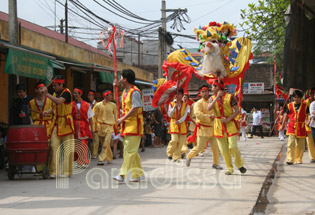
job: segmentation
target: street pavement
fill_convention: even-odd
[[[315,215],[315,163],[310,163],[310,158],[308,153],[306,150],[303,157],[303,164],[287,165],[285,155],[279,164],[278,169],[275,180],[270,190],[269,197],[269,204],[266,210],[267,214],[279,214],[302,215]]]
[[[276,137],[267,137],[263,139],[257,137],[246,141],[239,141],[239,147],[247,169],[246,173],[242,175],[236,168],[233,175],[229,176],[224,175],[225,170],[212,170],[212,158],[210,147],[207,148],[205,157],[197,157],[192,160],[190,167],[186,167],[185,162],[175,163],[166,159],[166,147],[160,148],[146,148],[145,152],[140,152],[143,168],[147,179],[139,183],[118,183],[112,180],[113,176],[117,175],[123,159],[115,159],[112,163],[100,167],[96,165],[97,161],[93,159],[87,170],[76,169],[74,175],[68,179],[51,179],[47,180],[31,175],[15,176],[15,180],[9,181],[4,170],[0,171],[0,215],[21,214],[25,215],[50,214],[128,214],[226,214],[242,215],[251,213],[255,205],[263,184],[279,153],[284,142],[280,142]],[[314,170],[315,164],[310,165],[305,155],[306,163],[298,166],[290,166],[290,170],[286,170],[287,166],[283,166],[285,175],[280,175],[276,191],[272,197],[275,201],[272,207],[268,206],[267,210],[280,214],[292,214],[290,213],[283,213],[287,204],[297,203],[294,207],[299,207],[299,198],[305,198],[301,203],[302,207],[309,205],[309,210],[300,207],[300,211],[310,211],[310,202],[314,202],[314,192],[310,193],[314,188]],[[293,187],[291,195],[279,192],[289,184]],[[302,197],[298,196],[298,186],[303,187],[305,192]],[[220,165],[225,168],[224,161],[220,157]],[[282,204],[282,198],[288,199]],[[305,175],[299,173],[300,169]],[[285,188],[286,192],[291,190]],[[302,183],[306,183],[304,188]]]

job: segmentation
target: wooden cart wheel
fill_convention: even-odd
[[[9,180],[13,180],[16,172],[16,167],[14,166],[10,166],[8,170],[8,176]]]
[[[48,167],[44,167],[42,171],[42,175],[43,179],[49,179],[49,171]]]

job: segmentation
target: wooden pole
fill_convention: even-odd
[[[117,66],[116,49],[115,39],[115,35],[114,34],[113,39],[112,41],[113,45],[114,68],[115,79],[118,84]],[[114,90],[115,92],[116,101],[117,111],[117,117],[119,120],[120,116],[120,109],[119,94],[118,85],[116,85]],[[117,33],[116,32],[116,30],[114,26],[112,26],[113,28],[113,34]]]

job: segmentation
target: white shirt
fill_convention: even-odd
[[[255,111],[257,112],[253,112],[253,125],[255,126],[260,125],[262,124],[259,124],[260,119],[262,118],[261,111]]]
[[[89,119],[93,117],[94,115],[94,114],[93,110],[89,107],[87,114],[88,118]],[[81,103],[76,103],[76,105],[79,113],[81,107]]]
[[[309,110],[311,119],[310,123],[310,127],[311,127],[315,128],[315,114],[314,116],[315,108],[315,101],[313,101],[310,105],[310,109]]]
[[[186,118],[188,113],[190,112],[190,108],[188,106],[188,104],[185,109],[184,115],[177,121],[180,123],[184,122]],[[171,117],[172,117],[175,111],[175,106],[173,107],[172,108],[171,104],[169,104],[168,112],[168,116]],[[181,104],[181,105],[178,105],[178,112],[180,111],[182,103]]]

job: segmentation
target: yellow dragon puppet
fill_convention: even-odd
[[[253,58],[251,53],[252,45],[251,41],[247,38],[243,37],[232,39],[232,37],[236,35],[236,28],[228,22],[219,23],[215,22],[210,22],[208,25],[193,29],[197,39],[200,43],[199,50],[204,55],[202,63],[193,58],[189,51],[185,49],[177,50],[171,53],[163,64],[164,76],[168,76],[168,68],[171,67],[178,71],[188,75],[189,73],[193,73],[198,78],[206,80],[210,83],[216,79],[220,79],[226,84],[230,84],[232,83],[238,85],[241,79],[243,79],[245,71],[249,68],[249,60]],[[154,87],[157,92],[161,86],[160,92],[154,95],[154,97],[160,97],[163,93],[161,90],[167,86],[159,85]],[[153,105],[159,106],[165,102],[163,99]],[[169,81],[177,81],[172,79]],[[165,82],[166,85],[169,82]]]

